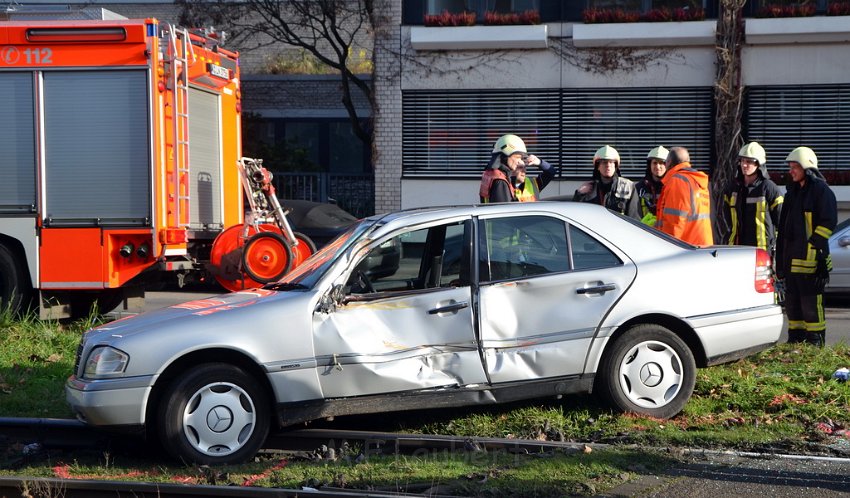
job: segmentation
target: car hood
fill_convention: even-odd
[[[244,312],[246,307],[252,307],[260,304],[293,300],[304,295],[304,291],[273,291],[262,289],[254,289],[209,297],[173,305],[168,307],[117,320],[97,327],[88,332],[87,339],[92,340],[97,340],[99,335],[114,337],[127,337],[145,331],[162,328],[179,329],[201,317],[210,317],[223,318],[235,311],[240,311]]]
[[[198,350],[228,350],[241,354],[260,365],[295,357],[312,357],[314,344],[310,338],[315,293],[311,291],[272,291],[257,289],[192,301],[109,323],[87,332],[81,356],[86,357],[98,345],[109,345],[127,353],[131,357],[124,374],[129,377],[159,374],[177,359]]]

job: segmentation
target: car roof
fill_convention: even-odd
[[[549,201],[541,201],[530,203],[502,203],[444,206],[423,207],[401,210],[373,217],[381,224],[392,230],[407,226],[414,226],[431,222],[440,219],[470,216],[507,215],[528,215],[536,213],[554,214],[569,218],[581,224],[592,226],[608,222],[612,219],[616,219],[617,215],[602,206],[585,203]]]

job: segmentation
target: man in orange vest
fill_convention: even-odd
[[[683,147],[672,147],[669,152],[666,163],[668,170],[662,180],[663,186],[656,210],[656,228],[685,242],[698,246],[709,246],[714,244],[710,214],[710,198],[708,184],[709,180],[707,175],[691,167],[688,150]]]

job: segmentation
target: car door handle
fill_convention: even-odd
[[[451,312],[455,312],[465,308],[469,306],[468,302],[457,302],[449,305],[429,310],[428,313],[432,315],[442,313]]]
[[[612,283],[607,284],[595,285],[596,286],[580,288],[576,290],[577,294],[604,294],[605,292],[612,291],[616,289],[616,285]]]

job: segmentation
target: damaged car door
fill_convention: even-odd
[[[636,270],[631,262],[627,263],[594,237],[559,218],[543,215],[487,217],[479,220],[478,262],[480,283],[480,332],[487,372],[492,383],[579,375],[583,373],[588,351],[604,317],[633,281]]]
[[[324,396],[329,398],[481,384],[486,380],[474,331],[470,268],[472,240],[472,219],[466,219],[398,232],[374,241],[356,255],[342,287],[338,306],[330,313],[314,314],[314,336],[319,378]]]

